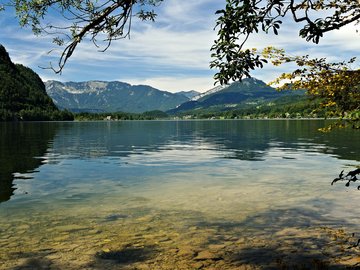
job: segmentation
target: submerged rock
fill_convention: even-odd
[[[220,260],[221,258],[222,257],[218,254],[208,251],[203,251],[199,252],[197,256],[196,255],[195,260]]]

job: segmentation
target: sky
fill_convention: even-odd
[[[60,50],[51,41],[53,37],[45,36],[34,36],[29,28],[21,28],[16,20],[14,11],[9,8],[0,13],[0,42],[8,51],[13,62],[22,64],[31,68],[40,75],[43,80],[74,81],[100,80],[107,81],[120,81],[132,84],[146,84],[162,90],[173,92],[193,90],[204,92],[214,87],[213,75],[217,72],[208,68],[211,60],[210,49],[216,37],[215,22],[216,18],[215,11],[222,8],[225,4],[225,0],[200,0],[194,1],[166,0],[155,10],[158,15],[155,23],[150,22],[144,23],[134,19],[132,23],[131,38],[115,41],[107,51],[101,52],[90,42],[82,42],[68,61],[62,73],[57,75],[51,70],[41,68],[50,66],[50,61],[55,67]],[[327,57],[329,61],[340,61],[348,59],[354,56],[360,56],[360,33],[356,33],[356,27],[352,25],[326,34],[317,46],[298,37],[299,25],[284,23],[278,36],[261,34],[251,37],[247,43],[248,47],[263,48],[270,45],[282,48],[293,55],[301,55],[308,54],[314,57]],[[272,81],[277,75],[287,71],[289,67],[275,67],[268,65],[263,69],[255,71],[253,76],[266,82]],[[62,23],[61,18],[55,17],[50,17],[51,23]],[[355,65],[359,66],[358,61]]]

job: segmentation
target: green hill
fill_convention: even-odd
[[[45,85],[37,74],[29,68],[19,64],[14,64],[11,60],[4,46],[0,45],[0,121],[25,120],[68,120],[72,119],[72,115],[66,112],[59,111],[50,97],[46,94]]]
[[[240,109],[255,108],[267,103],[271,103],[282,98],[287,97],[296,101],[300,96],[304,97],[304,91],[276,91],[274,88],[270,87],[263,82],[254,78],[248,78],[240,82],[235,82],[227,86],[223,86],[212,89],[189,101],[182,104],[174,109],[167,111],[171,114],[176,114],[191,113],[194,111],[219,111]]]

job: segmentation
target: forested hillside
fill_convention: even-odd
[[[31,69],[19,64],[14,64],[11,60],[5,48],[0,44],[0,121],[25,120],[71,120],[73,117],[71,113],[59,111],[51,99],[46,93],[45,86],[40,77],[33,71]]]
[[[247,78],[240,82],[234,82],[226,86],[216,87],[196,97],[189,101],[182,104],[174,109],[167,111],[171,114],[191,114],[201,112],[217,112],[233,110],[247,110],[259,107],[269,103],[273,104],[278,99],[282,99],[286,97],[289,99],[287,103],[298,102],[298,97],[305,97],[305,91],[282,91],[280,92],[269,86],[263,81],[253,78]]]

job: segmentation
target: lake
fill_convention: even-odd
[[[354,170],[360,161],[360,133],[352,130],[337,130],[326,134],[316,131],[327,122],[320,120],[250,120],[210,121],[130,121],[108,122],[8,123],[0,123],[0,269],[313,269],[340,269],[360,263],[360,248],[348,248],[360,239],[360,191],[356,189],[360,182],[351,183],[347,188],[344,182],[330,183],[340,172]]]

